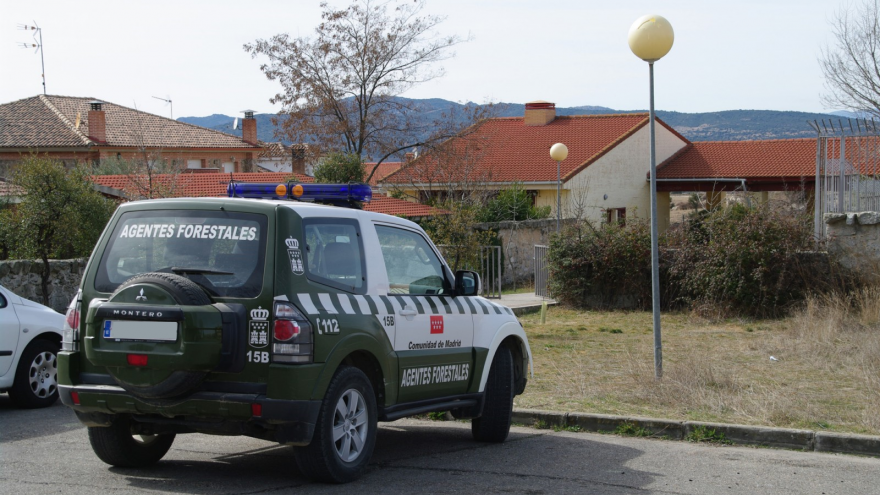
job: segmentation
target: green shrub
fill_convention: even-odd
[[[645,309],[651,307],[651,271],[650,228],[645,222],[629,221],[626,226],[606,224],[594,229],[587,224],[568,227],[560,234],[552,238],[548,258],[550,273],[550,291],[560,303],[580,307],[611,307],[623,304]]]
[[[742,205],[735,205],[695,219],[671,234],[670,242],[678,249],[669,269],[673,283],[678,285],[681,292],[681,301],[692,305],[697,309],[711,308],[717,315],[775,316],[805,297],[808,290],[818,288],[811,281],[822,275],[814,270],[803,270],[798,253],[811,247],[811,230],[804,220],[785,211],[764,206],[749,208]]]

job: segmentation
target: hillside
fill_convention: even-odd
[[[686,113],[671,111],[658,111],[656,115],[691,141],[752,140],[777,139],[808,137],[814,137],[815,133],[806,121],[832,118],[839,119],[841,115],[807,113],[803,112],[760,110],[730,110],[718,112],[698,113]],[[203,117],[182,117],[177,120],[240,136],[241,130],[232,130],[234,117],[218,114]],[[441,99],[416,100],[422,106],[425,123],[432,121],[436,115],[456,107],[461,108],[463,104]],[[645,112],[647,110],[617,110],[600,106],[557,107],[557,115],[574,115]],[[271,120],[275,114],[257,114],[258,139],[265,141],[277,141]],[[498,104],[498,116],[522,116],[524,111],[524,104]]]

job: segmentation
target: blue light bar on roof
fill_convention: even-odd
[[[290,199],[321,202],[344,202],[348,201],[365,202],[371,202],[372,192],[370,186],[356,183],[344,184],[302,184],[294,182],[280,183],[248,183],[232,182],[228,186],[227,191],[228,197],[236,197],[262,199]]]

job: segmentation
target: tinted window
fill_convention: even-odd
[[[0,296],[0,308],[4,308],[7,306],[7,302],[5,298],[1,293]]]
[[[310,280],[339,289],[356,293],[363,292],[365,285],[365,270],[362,241],[357,221],[345,219],[305,219],[304,224],[306,246],[305,257],[307,275]]]
[[[117,223],[102,257],[95,283],[96,291],[113,292],[122,282],[135,275],[148,272],[177,273],[190,279],[202,286],[211,295],[223,297],[256,297],[261,292],[266,244],[266,217],[261,215],[219,211],[161,211],[126,212]],[[198,273],[199,269],[207,273]]]
[[[444,274],[442,264],[437,256],[424,237],[412,231],[384,226],[376,226],[377,233],[386,267],[391,293],[400,294],[448,294],[450,286]]]

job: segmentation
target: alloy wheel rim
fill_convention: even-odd
[[[42,352],[37,354],[30,365],[29,370],[29,383],[32,393],[39,398],[45,398],[49,397],[55,393],[57,389],[57,362],[55,353],[48,352]]]
[[[344,462],[352,462],[358,459],[362,453],[365,445],[369,427],[366,403],[361,393],[354,389],[349,389],[341,396],[336,405],[334,416],[332,435],[336,453]]]

